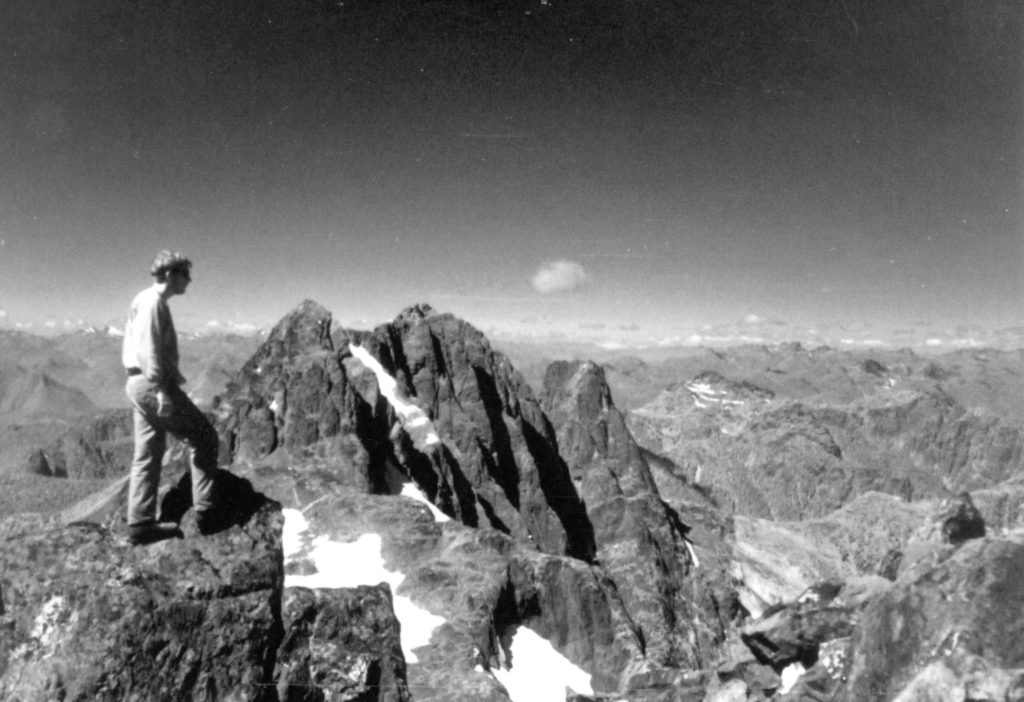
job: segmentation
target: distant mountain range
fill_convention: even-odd
[[[78,390],[89,403],[100,409],[127,407],[124,395],[124,373],[120,359],[122,336],[108,330],[84,331],[50,337],[35,336],[21,332],[0,330],[0,379],[7,379],[0,386],[0,423],[51,416],[67,417],[80,415],[83,409],[80,400],[69,404],[60,394]],[[182,335],[180,346],[182,370],[190,382],[186,389],[197,403],[208,405],[216,394],[222,390],[227,380],[261,342],[257,335]],[[27,405],[27,398],[11,396],[16,389],[33,382],[27,379],[39,376],[55,390]]]

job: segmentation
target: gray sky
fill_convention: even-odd
[[[1022,229],[1021,8],[1017,2],[759,2],[711,2],[331,3],[300,0],[208,3],[135,2],[43,3],[12,0],[0,10],[0,324],[35,329],[118,322],[132,294],[148,283],[147,265],[159,248],[182,250],[195,260],[193,287],[174,303],[179,327],[267,325],[308,296],[329,307],[343,323],[370,326],[419,301],[460,315],[487,331],[631,342],[722,337],[909,342],[974,338],[1024,345],[1024,239]]]

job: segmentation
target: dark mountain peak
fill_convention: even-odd
[[[430,305],[426,303],[419,304],[415,304],[405,308],[398,314],[394,320],[394,324],[398,325],[411,322],[415,323],[427,318],[435,316],[439,313]]]
[[[439,439],[434,448],[422,452],[399,434],[395,460],[439,508],[470,526],[488,525],[520,538],[529,537],[542,551],[575,555],[587,560],[594,549],[584,513],[557,448],[550,424],[528,384],[503,353],[493,350],[486,335],[469,323],[449,313],[438,313],[428,306],[407,307],[393,322],[378,327],[363,345],[395,380],[400,394],[430,419]]]
[[[419,342],[434,338],[442,347],[464,347],[473,358],[482,361],[482,356],[490,356],[492,352],[490,343],[485,334],[471,323],[449,312],[441,312],[424,303],[406,307],[390,322],[375,329],[373,334],[377,339],[378,346],[386,338],[394,340],[401,339],[402,344],[415,346]]]
[[[318,351],[333,351],[331,332],[332,315],[327,309],[312,300],[307,299],[283,317],[273,328],[264,342],[246,365],[247,368],[255,368],[268,359],[292,359],[303,354]]]
[[[542,405],[557,433],[559,451],[566,461],[575,480],[582,485],[583,498],[593,501],[595,494],[588,495],[586,476],[610,471],[615,480],[601,484],[602,500],[613,494],[635,494],[638,490],[657,494],[647,465],[626,425],[625,416],[615,407],[610,389],[606,381],[603,367],[591,361],[559,362],[552,363],[545,377]]]
[[[433,406],[442,386],[468,371],[491,377],[501,402],[508,404],[509,411],[514,415],[518,414],[518,396],[522,393],[532,398],[532,392],[504,354],[494,351],[485,334],[470,323],[450,313],[440,313],[428,305],[414,305],[403,310],[392,322],[378,327],[365,341],[366,347],[396,379],[407,396],[419,398],[427,407]]]
[[[593,551],[584,513],[558,453],[548,421],[527,384],[503,355],[492,350],[484,334],[463,320],[418,306],[359,339],[359,346],[381,365],[377,369],[362,352],[351,354],[348,347],[332,354],[321,349],[319,331],[329,329],[329,318],[308,307],[285,318],[250,363],[223,401],[220,428],[226,461],[304,461],[312,459],[346,485],[370,493],[396,493],[404,482],[412,481],[444,512],[470,526],[486,525],[531,541],[541,550],[589,558]],[[293,336],[304,340],[294,358],[275,347]]]
[[[552,363],[545,374],[542,401],[545,409],[558,427],[569,415],[580,421],[589,422],[597,420],[602,414],[614,409],[611,392],[602,366],[592,361],[557,361]]]

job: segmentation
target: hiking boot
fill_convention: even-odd
[[[176,523],[170,522],[153,522],[146,524],[134,525],[129,527],[129,542],[133,545],[145,545],[172,538],[183,538],[183,534]]]
[[[202,536],[209,535],[217,533],[227,529],[235,523],[224,510],[215,509],[196,511],[196,522],[198,530]]]

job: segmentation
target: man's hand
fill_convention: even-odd
[[[173,411],[173,404],[169,395],[164,390],[157,390],[157,415],[161,417],[166,417],[171,415]]]

